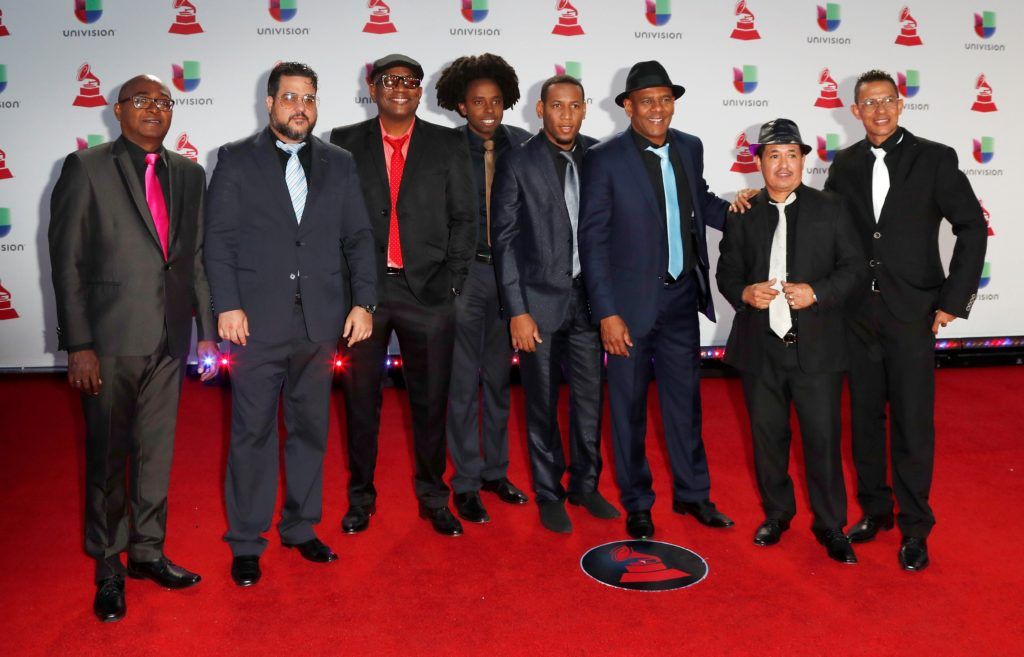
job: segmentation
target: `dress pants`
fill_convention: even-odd
[[[849,376],[851,406],[853,455],[858,479],[858,501],[865,514],[880,515],[893,511],[893,491],[899,506],[898,523],[904,536],[927,538],[935,521],[929,501],[934,459],[934,441],[935,339],[931,331],[932,317],[926,316],[907,323],[892,315],[879,292],[869,292],[869,298],[848,318],[851,365]],[[892,488],[887,485],[886,420],[886,404],[888,400],[891,430]]]
[[[509,461],[508,432],[511,356],[512,352],[507,320],[502,319],[493,264],[473,261],[461,294],[454,302],[455,323],[454,348],[447,414],[447,445],[455,470],[451,483],[455,493],[479,492],[482,480],[494,481],[506,478]],[[479,428],[481,382],[482,386],[482,437]]]
[[[765,355],[760,371],[742,372],[742,379],[753,440],[756,478],[766,518],[790,522],[796,511],[793,483],[788,471],[791,439],[790,408],[795,405],[802,440],[809,499],[814,515],[813,529],[843,528],[846,523],[846,494],[842,471],[840,445],[841,429],[840,404],[843,372],[805,372],[800,369],[796,344],[788,345],[774,335],[765,336]]]
[[[403,371],[411,409],[415,460],[414,490],[419,501],[428,508],[439,508],[448,504],[449,490],[443,478],[446,463],[445,440],[445,420],[453,347],[454,310],[451,300],[432,306],[423,305],[412,294],[403,274],[386,275],[380,283],[381,297],[373,317],[373,332],[371,337],[343,351],[345,363],[342,376],[345,398],[348,455],[350,475],[348,490],[350,506],[367,506],[375,502],[374,473],[377,459],[383,377],[388,343],[392,329],[396,334],[400,345]]]
[[[313,342],[308,337],[301,305],[296,304],[292,310],[290,339],[283,342],[262,342],[255,327],[246,346],[233,346],[231,379],[232,407],[231,439],[225,483],[225,497],[229,529],[225,537],[235,556],[261,555],[268,541],[260,535],[270,529],[278,490],[279,443],[278,428],[279,399],[283,394],[286,437],[284,449],[286,488],[278,529],[282,543],[299,544],[315,538],[313,526],[320,521],[322,512],[322,471],[327,439],[331,383],[336,342]]]
[[[119,554],[126,551],[132,561],[151,562],[162,557],[166,529],[167,497],[184,360],[168,355],[165,335],[155,352],[148,356],[99,356],[101,386],[99,395],[81,395],[86,425],[85,552],[96,561],[95,578],[97,582],[126,572]]]
[[[592,324],[585,288],[580,277],[574,281],[565,321],[554,333],[541,335],[543,342],[536,345],[536,353],[520,352],[520,372],[525,395],[529,450],[534,489],[538,502],[562,500],[566,494],[561,482],[566,467],[558,421],[559,386],[564,368],[569,387],[569,445],[570,449],[569,492],[574,494],[596,492],[602,465],[599,446],[600,436],[602,389],[601,371],[602,347],[598,328]]]
[[[658,291],[657,315],[653,328],[644,336],[632,336],[634,344],[629,357],[608,356],[607,371],[617,480],[622,505],[629,513],[651,509],[655,498],[652,488],[652,477],[646,455],[647,395],[652,373],[656,376],[665,437],[672,472],[674,500],[696,502],[709,498],[710,480],[706,455],[701,434],[700,365],[698,309],[698,279],[694,270]]]

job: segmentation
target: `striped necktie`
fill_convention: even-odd
[[[298,156],[298,152],[304,147],[306,143],[285,143],[280,140],[276,141],[276,146],[290,155],[285,170],[285,180],[289,193],[297,222],[301,224],[307,193],[307,183],[304,170]]]

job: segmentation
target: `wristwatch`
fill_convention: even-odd
[[[456,297],[461,295],[461,289],[452,286],[451,291],[452,295]]]
[[[377,306],[375,305],[361,305],[357,306],[360,307],[365,310],[368,314],[372,315],[375,313]]]

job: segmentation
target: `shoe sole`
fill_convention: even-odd
[[[162,582],[158,581],[147,574],[134,571],[127,569],[126,573],[129,578],[140,580],[144,580],[148,579],[166,590],[180,590],[192,587],[201,582],[201,578],[193,582],[186,583],[179,585],[169,586]]]

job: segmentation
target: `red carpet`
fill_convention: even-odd
[[[704,381],[705,437],[712,469],[714,501],[738,522],[732,530],[712,530],[671,512],[664,450],[655,433],[649,447],[658,498],[654,508],[658,539],[683,545],[702,555],[709,565],[709,577],[690,589],[659,593],[621,591],[600,585],[579,571],[579,558],[591,546],[625,538],[622,521],[599,521],[570,506],[575,532],[566,537],[541,530],[535,505],[509,508],[485,493],[492,524],[467,526],[464,537],[438,537],[416,514],[404,392],[388,390],[378,476],[378,514],[365,535],[341,536],[338,527],[346,506],[342,441],[334,418],[325,472],[325,515],[318,534],[342,556],[332,565],[313,565],[281,547],[274,533],[263,559],[264,581],[241,590],[230,582],[221,490],[230,392],[191,381],[185,384],[170,501],[168,555],[205,576],[201,585],[183,592],[165,592],[152,583],[128,580],[128,617],[117,624],[101,624],[92,617],[92,565],[81,548],[83,440],[80,406],[59,377],[15,374],[0,378],[1,527],[0,609],[6,654],[17,655],[517,655],[1012,655],[1024,653],[1024,568],[1021,564],[1024,450],[1020,403],[1024,368],[938,371],[938,458],[932,499],[939,521],[929,541],[933,565],[921,574],[903,573],[897,563],[898,532],[885,532],[875,542],[857,547],[860,565],[845,566],[829,561],[808,530],[810,519],[800,475],[800,513],[779,546],[763,549],[751,545],[751,534],[761,519],[738,380],[713,379]],[[520,388],[514,388],[512,479],[528,489]],[[602,491],[616,503],[606,415]],[[850,522],[859,517],[851,494]]]

